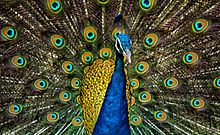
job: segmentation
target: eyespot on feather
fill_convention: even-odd
[[[75,68],[73,62],[69,61],[64,61],[62,65],[62,67],[63,71],[67,74],[72,74],[74,72]]]
[[[93,60],[93,56],[91,52],[84,52],[81,57],[83,62],[83,63],[88,64],[92,62]]]
[[[158,43],[159,39],[158,35],[154,33],[149,33],[151,34],[147,34],[144,38],[144,46],[149,49],[152,48]]]
[[[78,78],[72,78],[71,82],[71,86],[75,89],[78,89],[79,88],[81,84],[81,80]]]
[[[10,61],[13,66],[17,68],[22,68],[26,66],[27,62],[27,61],[24,57],[19,55],[16,55],[13,57],[12,58]]]
[[[61,12],[63,8],[61,0],[47,0],[47,6],[50,12],[54,14],[57,14]]]
[[[75,126],[81,126],[83,123],[83,119],[80,117],[75,117],[74,119],[73,117],[72,124]]]
[[[152,101],[152,96],[150,92],[144,91],[140,93],[138,97],[139,97],[139,101],[143,103],[148,103]]]
[[[90,26],[88,28],[87,26],[84,30],[84,39],[88,42],[95,42],[97,38],[97,33],[95,29],[96,28],[94,28]]]
[[[62,91],[61,93],[60,91],[59,98],[60,100],[64,102],[67,102],[71,100],[71,93],[67,91]]]
[[[165,79],[164,82],[164,86],[169,89],[175,89],[178,85],[178,80],[176,78],[172,77]]]
[[[191,106],[196,109],[203,109],[205,106],[205,101],[201,98],[193,98],[191,101]]]
[[[14,27],[8,26],[4,27],[1,31],[1,36],[7,41],[11,40],[15,40],[17,37],[17,31]]]
[[[146,62],[144,61],[142,61],[138,63],[135,65],[135,71],[139,74],[143,74],[147,72],[149,68],[149,64]]]
[[[8,112],[14,115],[16,115],[22,112],[22,108],[23,108],[20,104],[14,103],[15,104],[11,104],[8,109],[10,111]]]
[[[59,119],[59,113],[57,112],[51,112],[49,113],[48,113],[47,117],[47,121],[53,123],[57,122]]]
[[[64,48],[65,46],[65,42],[64,38],[60,35],[55,35],[57,34],[53,35],[52,35],[50,39],[50,41],[53,47],[59,50]]]
[[[47,81],[44,79],[37,79],[34,83],[34,88],[37,90],[41,91],[42,90],[46,90],[47,89],[49,85],[48,81]]]
[[[101,58],[106,59],[112,56],[112,50],[108,48],[103,48],[100,50],[100,54]]]
[[[220,89],[220,77],[218,77],[214,79],[213,82],[213,86],[218,89]]]
[[[139,0],[139,5],[142,10],[143,11],[147,12],[153,9],[156,4],[156,0]]]
[[[183,58],[183,62],[188,65],[191,65],[196,63],[199,59],[199,57],[196,53],[192,52],[188,52],[184,54]]]
[[[209,22],[207,20],[203,19],[199,19],[195,20],[192,24],[192,28],[193,32],[197,33],[198,34],[203,32],[207,32],[206,31],[209,25]]]
[[[131,116],[130,120],[131,124],[135,125],[136,126],[140,125],[142,122],[142,120],[140,116],[134,115],[132,116]]]
[[[162,122],[166,121],[167,119],[167,114],[163,111],[157,111],[154,113],[154,117],[157,121]]]
[[[133,87],[133,89],[137,89],[139,86],[139,80],[137,79],[131,79],[130,82],[131,87]]]

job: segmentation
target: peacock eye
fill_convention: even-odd
[[[139,2],[140,8],[144,11],[149,11],[153,8],[156,3],[156,1],[154,0],[139,0]]]
[[[154,113],[154,118],[158,121],[162,122],[166,120],[167,120],[167,114],[163,111],[158,111]]]
[[[72,124],[75,126],[81,126],[83,122],[83,119],[80,117],[75,117],[74,119],[73,117]]]
[[[57,14],[62,10],[62,2],[59,0],[47,0],[47,4],[49,9],[52,13]]]
[[[147,103],[151,101],[152,101],[152,97],[150,93],[145,91],[143,93],[142,91],[139,95],[139,101],[143,103]]]
[[[97,38],[97,32],[96,31],[93,27],[89,26],[91,27],[86,27],[84,30],[84,37],[87,42],[94,42]]]
[[[62,91],[59,95],[59,99],[64,102],[70,101],[71,97],[71,96],[70,92],[66,91]]]
[[[42,79],[37,79],[34,83],[34,85],[35,89],[40,90],[46,90],[48,87],[48,82],[46,80]]]
[[[134,88],[132,89],[137,89],[139,86],[139,80],[137,79],[132,79],[131,81],[130,79],[130,85]]]
[[[15,28],[11,27],[5,27],[1,30],[1,34],[5,40],[13,40],[17,38],[17,32]]]
[[[144,38],[144,45],[146,48],[150,48],[154,47],[157,43],[159,38],[158,39],[158,35],[151,33],[152,34],[147,34]]]
[[[65,61],[64,63],[63,61],[62,67],[63,71],[67,74],[72,74],[74,71],[74,64],[70,61]]]
[[[112,39],[115,40],[116,40],[116,39],[119,34],[118,30],[119,29],[115,28],[112,33]]]
[[[81,80],[78,78],[72,78],[71,82],[71,86],[76,89],[78,89],[79,88],[81,84]]]
[[[88,52],[84,52],[81,57],[82,57],[82,61],[86,64],[88,64],[92,62],[93,61],[93,57],[92,53]]]
[[[9,111],[10,113],[15,115],[20,113],[22,110],[22,106],[19,104],[11,104],[9,107]]]
[[[168,78],[164,80],[164,86],[169,89],[173,89],[177,87],[178,85],[178,80],[176,78],[170,77],[172,78]]]
[[[213,82],[214,87],[218,89],[220,88],[220,78],[218,77],[219,78],[215,78]]]
[[[11,60],[12,65],[18,68],[22,68],[26,66],[27,62],[25,58],[21,56],[14,56]]]
[[[207,20],[203,19],[197,19],[197,20],[193,22],[192,26],[192,30],[196,33],[200,33],[205,32],[205,29],[206,31],[209,25],[209,22]]]
[[[47,117],[47,121],[48,121],[53,123],[59,120],[59,113],[57,112],[52,112],[48,114]]]
[[[197,54],[193,52],[188,52],[184,54],[183,58],[183,62],[186,64],[193,64],[197,62],[199,58]]]
[[[56,48],[57,49],[61,49],[65,47],[65,42],[63,37],[59,35],[54,35],[52,36],[51,37],[51,42],[52,46]]]
[[[191,106],[196,109],[201,109],[205,107],[205,103],[203,99],[199,98],[193,98],[191,101]]]
[[[100,54],[101,58],[107,58],[111,57],[112,53],[111,49],[107,48],[103,48],[100,50]]]
[[[134,115],[130,118],[132,119],[130,120],[132,124],[138,126],[136,125],[140,125],[142,121],[141,117],[136,115]]]
[[[149,64],[147,62],[141,61],[143,62],[139,62],[137,65],[136,63],[135,70],[138,74],[143,74],[147,72],[149,68]]]
[[[110,1],[108,0],[98,0],[99,3],[104,5],[105,4],[106,4]]]

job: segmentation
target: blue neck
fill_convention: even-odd
[[[93,131],[93,135],[130,135],[129,123],[128,116],[128,106],[126,98],[126,78],[124,70],[123,55],[124,54],[119,54],[116,50],[116,57],[115,68],[112,77],[111,82],[109,83],[105,98],[103,103],[101,109],[99,116],[94,129]]]
[[[122,74],[122,71],[125,75],[124,70],[124,63],[123,58],[124,60],[123,54],[118,53],[118,51],[116,51],[116,56],[115,67],[114,72],[119,72],[119,70]],[[113,72],[113,74],[114,74],[114,73]],[[113,77],[112,76],[112,78],[113,78]]]

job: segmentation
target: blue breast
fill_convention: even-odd
[[[129,123],[128,116],[128,107],[126,97],[126,77],[124,72],[123,59],[123,55],[121,54],[116,53],[116,64],[114,72],[112,76],[111,82],[109,83],[105,98],[97,121],[95,127],[93,131],[93,135],[130,135]]]

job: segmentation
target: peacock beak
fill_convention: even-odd
[[[131,51],[129,49],[125,49],[125,51],[123,52],[126,57],[128,61],[128,63],[131,63]]]

